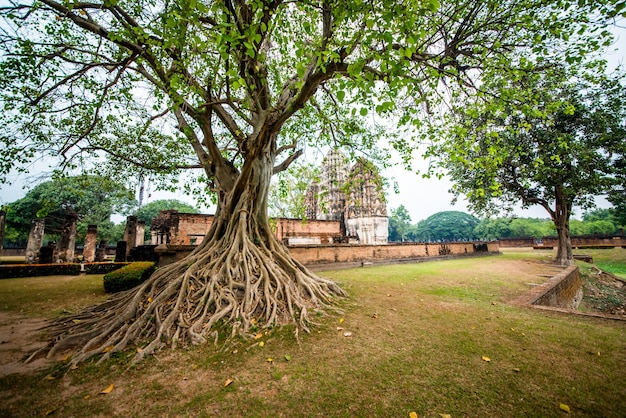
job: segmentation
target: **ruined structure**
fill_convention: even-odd
[[[305,201],[307,218],[317,220],[332,220],[340,222],[341,234],[353,243],[368,245],[382,245],[387,243],[388,237],[388,219],[381,178],[373,164],[364,159],[360,159],[351,169],[345,156],[338,150],[331,150],[323,160],[321,178],[319,183],[314,183],[307,189]]]
[[[26,250],[25,261],[27,263],[34,263],[38,261],[39,256],[39,252],[44,238],[45,220],[42,218],[32,219],[31,225],[31,229],[29,233],[28,241]]]
[[[6,211],[2,210],[0,210],[0,252],[3,248],[3,246],[5,231]]]
[[[75,243],[78,217],[75,213],[66,215],[57,248],[55,260],[58,263],[70,263],[74,261]]]
[[[368,160],[361,159],[351,168],[345,156],[339,150],[331,150],[323,160],[321,179],[307,188],[305,201],[307,220],[279,218],[273,220],[276,237],[287,245],[314,245],[340,243],[350,243],[366,245],[387,245],[388,231],[388,219],[381,179],[375,167]],[[213,221],[213,215],[181,213],[175,210],[160,211],[158,218],[153,218],[151,229],[151,244],[159,246],[158,251],[163,252],[175,246],[194,246],[200,244],[209,230]]]
[[[182,213],[175,210],[159,211],[159,216],[153,219],[151,228],[152,244],[159,246],[161,251],[165,250],[164,246],[194,246],[200,244],[213,223],[214,215]],[[340,226],[338,221],[325,221],[321,220],[311,221],[303,221],[298,219],[276,218],[273,225],[276,237],[284,243],[290,245],[311,244],[315,245],[331,243],[335,242],[341,238]]]
[[[95,261],[96,257],[97,232],[97,225],[88,225],[84,242],[83,257],[83,262],[91,262]]]

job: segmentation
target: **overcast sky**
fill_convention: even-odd
[[[455,205],[451,205],[452,196],[448,191],[452,185],[447,178],[439,179],[435,178],[425,179],[400,167],[384,170],[383,175],[390,179],[394,178],[397,182],[399,187],[399,194],[395,194],[392,189],[388,191],[388,209],[396,208],[402,204],[406,207],[414,223],[424,219],[440,211],[454,210],[468,212],[464,201],[460,201]],[[38,173],[49,169],[43,162],[31,165],[29,174],[15,175],[10,176],[11,185],[0,185],[0,206],[7,204],[23,197],[29,189],[43,181]],[[616,42],[606,56],[611,68],[615,68],[619,64],[623,64],[623,59],[626,54],[626,29],[615,28],[614,32],[616,36]],[[144,203],[160,199],[176,199],[196,205],[192,198],[184,195],[182,192],[174,193],[158,192],[150,190],[145,194],[150,195]],[[516,216],[547,218],[547,213],[542,207],[535,207],[523,211],[519,209],[514,212]],[[611,206],[605,199],[600,197],[595,200],[599,207],[604,208]],[[204,213],[212,213],[212,208],[198,208]],[[575,210],[574,217],[579,219],[582,214],[580,210]]]

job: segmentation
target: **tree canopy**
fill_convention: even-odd
[[[416,239],[425,242],[445,242],[474,240],[476,237],[474,230],[480,221],[473,216],[464,212],[456,211],[443,211],[432,215],[424,220],[418,222],[417,226]]]
[[[0,8],[3,21],[0,70],[0,99],[4,105],[0,120],[4,128],[0,138],[0,179],[42,153],[57,158],[61,169],[94,169],[107,175],[128,178],[149,173],[169,183],[182,169],[198,170],[201,197],[207,187],[217,202],[216,218],[201,245],[186,259],[157,270],[142,288],[111,302],[88,321],[64,318],[56,331],[62,336],[51,352],[79,344],[82,348],[75,362],[93,355],[102,344],[112,344],[105,357],[144,337],[151,340],[137,355],[138,359],[167,343],[175,345],[181,340],[198,344],[218,336],[217,326],[225,325],[232,335],[250,335],[251,330],[294,321],[297,330],[308,329],[309,310],[328,307],[343,291],[333,282],[317,276],[293,259],[272,234],[267,212],[271,176],[287,169],[309,147],[335,146],[385,162],[390,149],[398,150],[409,165],[414,137],[406,132],[386,130],[386,143],[380,141],[380,119],[389,117],[398,128],[414,128],[445,99],[455,100],[480,93],[485,82],[501,75],[514,81],[543,68],[555,56],[575,63],[611,39],[605,25],[620,12],[613,1],[476,0],[438,1],[342,0],[298,1],[131,0],[83,2],[40,0],[31,4],[12,2]]]
[[[585,208],[593,207],[594,197],[623,186],[621,179],[624,175],[623,163],[626,153],[626,92],[619,80],[573,78],[570,72],[558,68],[553,72],[537,74],[519,82],[500,79],[492,88],[498,91],[509,89],[522,93],[526,99],[518,104],[482,101],[469,101],[446,129],[449,137],[432,148],[431,153],[441,158],[440,164],[447,169],[454,183],[453,192],[466,197],[471,208],[479,213],[491,213],[518,203],[525,207],[539,205],[545,209],[554,223],[560,239],[558,259],[561,264],[572,263],[569,220],[574,206]]]

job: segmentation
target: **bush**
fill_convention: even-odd
[[[7,278],[33,277],[40,276],[63,275],[79,275],[81,271],[81,267],[80,264],[23,264],[19,265],[8,265],[0,266],[0,279]]]
[[[119,269],[130,264],[131,263],[125,262],[117,262],[119,263],[111,262],[95,262],[91,263],[85,263],[84,266],[86,274],[106,274]]]
[[[131,264],[109,273],[104,276],[104,289],[106,293],[114,293],[130,289],[140,284],[150,277],[156,267],[155,262],[133,262]]]

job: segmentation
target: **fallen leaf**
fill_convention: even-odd
[[[254,318],[252,318],[251,321],[252,324],[255,325],[257,324],[257,320]]]
[[[561,403],[559,407],[560,407],[560,409],[568,413],[568,414],[570,413],[570,409],[568,405],[564,404]]]
[[[149,302],[147,303],[152,303],[153,301],[153,300],[150,296],[147,301]]]
[[[196,368],[197,370],[199,366],[197,364],[193,364],[192,369],[196,370]]]
[[[103,349],[103,353],[106,353],[111,351],[114,347],[112,344],[111,346],[109,346]]]
[[[344,321],[344,318],[340,318],[338,322],[341,323],[345,322]]]
[[[254,339],[259,339],[263,337],[263,333],[259,333],[255,335]]]
[[[238,353],[238,349],[236,349],[232,351],[232,354],[237,354]]]
[[[45,378],[45,380],[49,380],[50,381],[55,380],[55,377],[51,375],[47,375]]]
[[[72,322],[78,324],[76,323],[80,323],[82,321],[78,319],[73,319]]]
[[[342,327],[337,327],[337,329],[336,327],[337,331],[341,331],[345,329]]]
[[[410,412],[409,414],[409,418],[418,418],[418,414],[415,412]]]
[[[490,362],[491,360],[490,358],[486,356],[482,356],[482,360],[486,362]]]
[[[350,337],[352,336],[352,332],[347,331],[343,333],[344,337]]]
[[[113,391],[114,387],[114,384],[110,384],[109,386],[100,391],[100,394],[107,394]]]
[[[520,369],[518,368],[513,368],[512,370],[517,373],[518,372],[520,372]]]
[[[78,366],[76,364],[72,364],[74,365],[70,366],[70,370],[74,370],[78,369]]]
[[[273,362],[273,358],[267,358],[267,360],[265,360],[269,363],[272,363]]]
[[[140,347],[137,347],[136,351],[138,352],[136,353],[139,353],[143,351],[144,350]]]
[[[88,395],[83,396],[83,399],[86,400],[90,399],[91,397],[92,396],[88,394]]]
[[[63,362],[68,361],[71,357],[73,355],[69,354],[65,356],[61,361]]]
[[[372,316],[372,318],[377,319],[378,318],[378,314],[376,313],[375,312]]]
[[[231,379],[227,379],[224,384],[224,387],[226,387],[232,384],[233,382],[233,380]]]
[[[260,346],[258,347],[263,347],[264,346],[264,342],[262,341],[261,342],[260,341],[258,345]]]
[[[440,414],[442,413],[439,414],[441,418],[451,418],[451,415],[449,414]]]
[[[284,356],[286,361],[290,361],[291,360],[291,356],[290,355],[286,355]]]
[[[46,411],[45,410],[44,416],[47,416],[53,414],[57,409],[58,408],[53,408],[51,409],[50,409]]]

